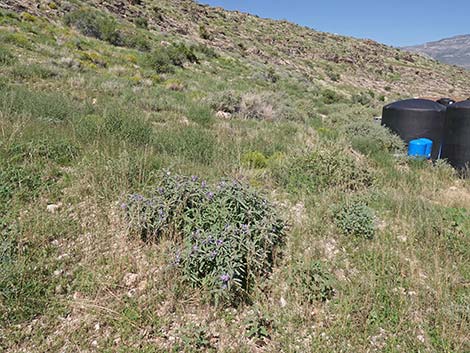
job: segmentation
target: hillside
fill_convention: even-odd
[[[421,45],[412,46],[403,48],[404,50],[424,54],[441,62],[462,67],[466,69],[470,69],[470,35],[462,35],[448,38],[433,42],[426,43]]]
[[[468,352],[470,324],[470,181],[460,178],[444,160],[433,163],[405,158],[403,142],[375,122],[383,105],[398,98],[414,96],[466,98],[469,94],[470,72],[374,42],[318,32],[283,21],[276,21],[201,5],[189,0],[50,1],[4,0],[0,8],[0,352],[26,352]]]

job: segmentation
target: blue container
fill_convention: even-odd
[[[427,143],[421,139],[416,139],[418,140],[413,140],[409,142],[408,151],[408,155],[414,157],[418,157],[427,158],[427,149],[428,143]]]
[[[429,139],[425,138],[421,138],[420,140],[426,143],[426,158],[429,159],[431,158],[431,154],[433,146],[433,141]]]

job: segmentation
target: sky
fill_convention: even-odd
[[[237,10],[257,15],[261,17],[277,19],[285,19],[317,30],[362,38],[372,39],[393,46],[404,46],[424,43],[462,34],[470,34],[470,0],[372,0],[239,0],[199,0],[199,2],[232,10]]]

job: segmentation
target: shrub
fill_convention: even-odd
[[[334,210],[334,220],[336,225],[344,235],[350,235],[371,240],[374,236],[375,230],[374,213],[362,200],[352,200],[341,205]]]
[[[330,299],[334,296],[333,279],[330,273],[324,269],[320,262],[307,260],[292,267],[292,272],[290,272],[288,282],[293,291],[299,292],[302,298],[302,300],[308,303],[312,303],[315,301],[325,301]]]
[[[167,51],[162,48],[160,48],[156,50],[148,57],[148,61],[150,65],[158,74],[169,73],[173,72],[174,70],[170,57]]]
[[[404,147],[403,141],[396,135],[392,133],[386,128],[372,121],[364,121],[351,122],[340,129],[351,138],[353,146],[364,153],[372,152],[378,150],[383,150],[393,152],[402,150]]]
[[[341,102],[343,99],[343,97],[336,92],[330,89],[325,89],[327,90],[322,91],[322,98],[324,103],[329,105],[332,104]]]
[[[117,22],[112,18],[94,10],[86,9],[79,9],[67,14],[64,18],[65,24],[68,26],[73,26],[85,36],[93,37],[97,39],[106,41],[114,45],[122,45],[122,40],[121,35],[118,29]]]
[[[239,112],[240,110],[242,97],[241,97],[240,93],[230,90],[226,91],[223,91],[214,95],[210,100],[210,106],[216,111],[221,111],[233,114]]]
[[[266,168],[268,164],[268,158],[262,153],[258,151],[252,151],[244,154],[241,159],[242,164],[250,168],[254,168],[259,169]]]
[[[5,66],[13,64],[16,60],[16,59],[7,48],[1,47],[0,48],[0,66],[4,65]]]
[[[369,94],[374,92],[367,93],[361,92],[362,93],[355,94],[353,95],[351,100],[353,104],[360,104],[365,106],[369,105],[372,101],[373,98],[371,94]]]
[[[308,193],[317,192],[330,187],[335,187],[345,191],[356,191],[362,188],[372,185],[374,178],[365,165],[357,161],[350,156],[349,152],[339,147],[333,146],[329,146],[326,148],[321,148],[309,153],[304,154],[294,159],[283,166],[279,166],[273,170],[275,178],[294,192],[304,191]]]
[[[222,181],[216,186],[210,185],[194,176],[186,177],[165,173],[160,176],[160,184],[146,197],[139,195],[130,195],[123,206],[126,210],[130,229],[139,234],[144,241],[155,241],[169,237],[175,240],[175,256],[172,262],[181,272],[185,280],[195,286],[207,288],[216,300],[228,300],[231,304],[247,296],[258,278],[267,276],[272,269],[277,248],[283,243],[285,224],[277,215],[275,208],[268,201],[253,190],[237,181]]]
[[[168,47],[161,47],[156,50],[149,56],[148,61],[153,68],[157,73],[170,73],[174,71],[174,66],[181,67],[187,62],[196,63],[198,62],[198,58],[191,47],[187,47],[185,44],[182,43],[178,44],[174,44]]]
[[[253,94],[245,94],[242,98],[240,106],[239,116],[243,119],[264,120],[274,120],[276,117],[276,113],[273,105],[269,96],[265,95]]]
[[[147,29],[148,27],[148,20],[146,18],[142,17],[138,17],[134,19],[134,22],[136,26],[143,29]]]
[[[212,38],[211,34],[208,31],[206,27],[202,24],[199,27],[199,36],[203,39],[207,40],[211,40]]]

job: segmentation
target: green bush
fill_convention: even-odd
[[[294,192],[304,191],[308,193],[317,192],[329,188],[338,188],[345,191],[354,191],[371,186],[375,177],[371,174],[365,164],[360,163],[351,157],[348,151],[336,146],[327,146],[302,155],[289,161],[285,165],[275,166],[273,171],[274,177],[282,184]]]
[[[244,154],[241,159],[242,164],[250,168],[262,169],[267,167],[268,163],[268,158],[262,153],[258,151],[252,151]]]
[[[233,114],[240,111],[241,102],[242,98],[240,93],[230,90],[217,93],[210,98],[210,107],[216,111],[221,111]]]
[[[375,232],[374,212],[361,200],[352,200],[337,207],[334,211],[334,220],[336,225],[344,235],[350,235],[367,239],[373,239]]]
[[[327,90],[322,91],[322,99],[324,103],[328,105],[336,103],[338,103],[344,100],[344,97],[343,97],[335,91],[334,91],[330,89],[325,89]]]
[[[71,12],[64,16],[65,25],[74,27],[84,35],[108,42],[114,45],[121,45],[123,44],[120,31],[119,32],[117,23],[113,18],[94,10],[82,8]]]
[[[202,24],[199,27],[199,36],[203,39],[207,40],[211,40],[212,38],[211,34],[209,32],[206,27]]]
[[[373,121],[364,120],[366,121],[360,121],[352,122],[343,126],[341,130],[344,134],[350,137],[352,142],[353,147],[364,153],[368,153],[380,150],[394,152],[403,150],[404,144],[402,140],[396,135],[392,133],[388,129]]]
[[[259,278],[266,277],[271,271],[277,250],[283,241],[285,224],[278,216],[273,205],[255,191],[235,180],[224,180],[216,185],[210,185],[194,176],[186,177],[171,174],[167,172],[160,176],[160,182],[152,192],[146,197],[136,194],[129,196],[123,207],[126,211],[130,228],[142,237],[143,241],[157,241],[163,238],[170,238],[175,240],[175,255],[172,261],[175,267],[180,270],[185,280],[195,286],[208,289],[216,300],[227,300],[230,304],[244,299]]]
[[[194,51],[191,47],[187,47],[184,43],[180,43],[165,47],[160,47],[149,55],[148,60],[151,67],[158,73],[169,73],[173,72],[175,67],[182,67],[186,62],[197,63],[198,59]]]
[[[330,273],[324,269],[320,262],[307,260],[306,261],[293,265],[290,273],[288,282],[293,292],[297,291],[301,296],[302,300],[308,303],[312,303],[315,301],[325,301],[330,299],[334,296],[333,279]]]

